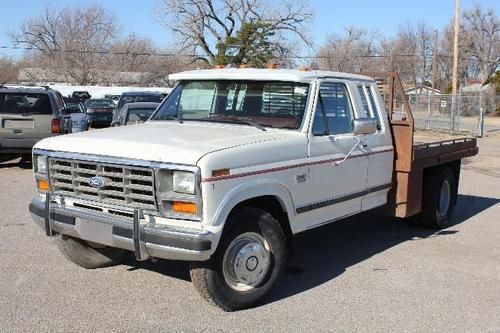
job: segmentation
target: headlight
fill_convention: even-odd
[[[46,174],[47,172],[47,156],[43,155],[39,155],[37,156],[36,157],[35,168],[35,172],[42,174]]]
[[[201,198],[199,170],[195,167],[187,167],[184,169],[176,170],[172,168],[156,169],[157,185],[157,197],[161,212],[164,217],[194,221],[201,221],[202,209],[202,198]]]
[[[196,179],[195,174],[191,172],[181,171],[174,171],[173,176],[173,191],[179,193],[191,194],[195,194],[195,187]]]

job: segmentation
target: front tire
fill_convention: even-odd
[[[226,311],[234,311],[250,307],[261,301],[267,296],[284,269],[287,256],[286,238],[278,221],[268,213],[260,209],[248,207],[243,207],[229,217],[223,234],[217,250],[210,260],[205,262],[192,262],[190,271],[192,282],[202,297]]]
[[[446,228],[450,225],[456,200],[457,192],[457,182],[453,172],[449,167],[443,167],[434,171],[426,181],[424,184],[421,221],[423,224],[433,228],[440,229]]]
[[[122,249],[90,243],[83,240],[71,237],[62,234],[57,240],[58,247],[62,254],[70,261],[82,267],[89,269],[93,269],[107,267],[117,265],[123,262],[126,257],[126,251]]]

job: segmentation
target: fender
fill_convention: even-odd
[[[293,199],[287,188],[282,184],[276,182],[276,179],[259,179],[254,181],[240,184],[232,189],[226,194],[215,212],[211,225],[213,227],[222,229],[224,224],[233,208],[238,204],[246,200],[267,195],[276,197],[279,201],[286,213],[290,222],[290,226],[293,232],[294,232],[292,220],[293,222],[295,214]]]

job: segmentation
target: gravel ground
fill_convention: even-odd
[[[205,303],[197,294],[190,282],[187,264],[178,262],[137,263],[132,259],[117,267],[95,270],[86,270],[66,261],[57,249],[54,239],[48,238],[30,219],[27,207],[34,185],[30,169],[11,163],[0,165],[0,210],[0,332],[53,331],[167,331],[172,332],[211,331],[358,331],[363,332],[384,331],[455,331],[500,332],[500,175],[482,162],[497,163],[500,158],[500,140],[480,140],[482,154],[475,160],[464,163],[458,205],[455,212],[455,224],[446,230],[437,232],[385,217],[380,212],[371,212],[299,235],[296,243],[296,254],[271,297],[262,306],[235,313],[226,313]]]

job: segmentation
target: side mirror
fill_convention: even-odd
[[[353,122],[353,133],[356,135],[372,134],[377,132],[377,119],[373,118],[363,118],[361,119],[354,119]]]

